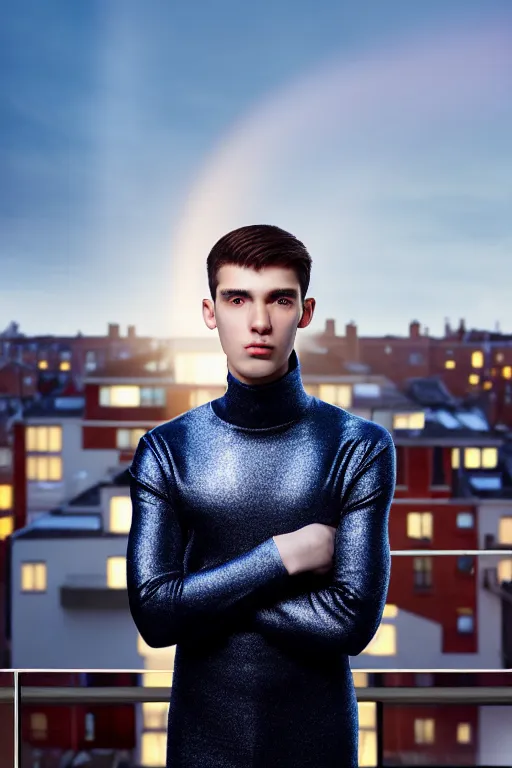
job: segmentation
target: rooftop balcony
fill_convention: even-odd
[[[172,682],[169,671],[127,670],[15,670],[0,672],[0,768],[73,768],[80,765],[89,768],[159,768],[165,765],[167,711]],[[426,672],[422,670],[392,671],[359,670],[353,672],[359,711],[359,768],[387,766],[509,766],[512,753],[511,729],[512,715],[512,672],[493,672],[474,670]]]

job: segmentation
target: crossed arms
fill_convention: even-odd
[[[127,551],[127,579],[130,610],[141,636],[151,647],[164,647],[191,640],[199,633],[204,639],[209,627],[227,625],[238,616],[248,617],[252,626],[265,636],[313,650],[329,649],[356,656],[368,645],[380,624],[388,590],[391,564],[388,531],[389,514],[395,486],[395,449],[390,433],[381,428],[376,435],[357,446],[351,461],[357,461],[357,468],[342,500],[341,517],[336,531],[333,567],[328,576],[317,577],[318,589],[307,588],[297,594],[286,595],[286,587],[304,574],[289,576],[274,540],[269,538],[247,552],[216,567],[183,576],[185,534],[176,511],[169,482],[161,462],[156,435],[141,438],[130,470],[133,513]],[[261,596],[273,591],[285,595],[277,600],[261,602]]]

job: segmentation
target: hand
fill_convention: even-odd
[[[290,574],[300,573],[306,571],[310,571],[320,574],[325,574],[331,569],[334,552],[334,543],[336,528],[332,526],[317,523],[313,523],[295,531],[273,537],[280,552],[283,563]]]

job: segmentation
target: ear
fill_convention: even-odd
[[[203,299],[202,304],[202,308],[203,318],[205,323],[210,330],[216,329],[215,307],[213,301],[209,299]]]

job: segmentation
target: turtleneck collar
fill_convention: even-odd
[[[293,349],[289,359],[289,370],[280,378],[267,384],[251,385],[241,382],[228,369],[227,380],[227,390],[223,396],[211,401],[212,410],[221,419],[234,425],[247,428],[261,429],[279,426],[295,421],[305,414],[313,399],[305,390],[302,383],[300,365],[297,353]]]

